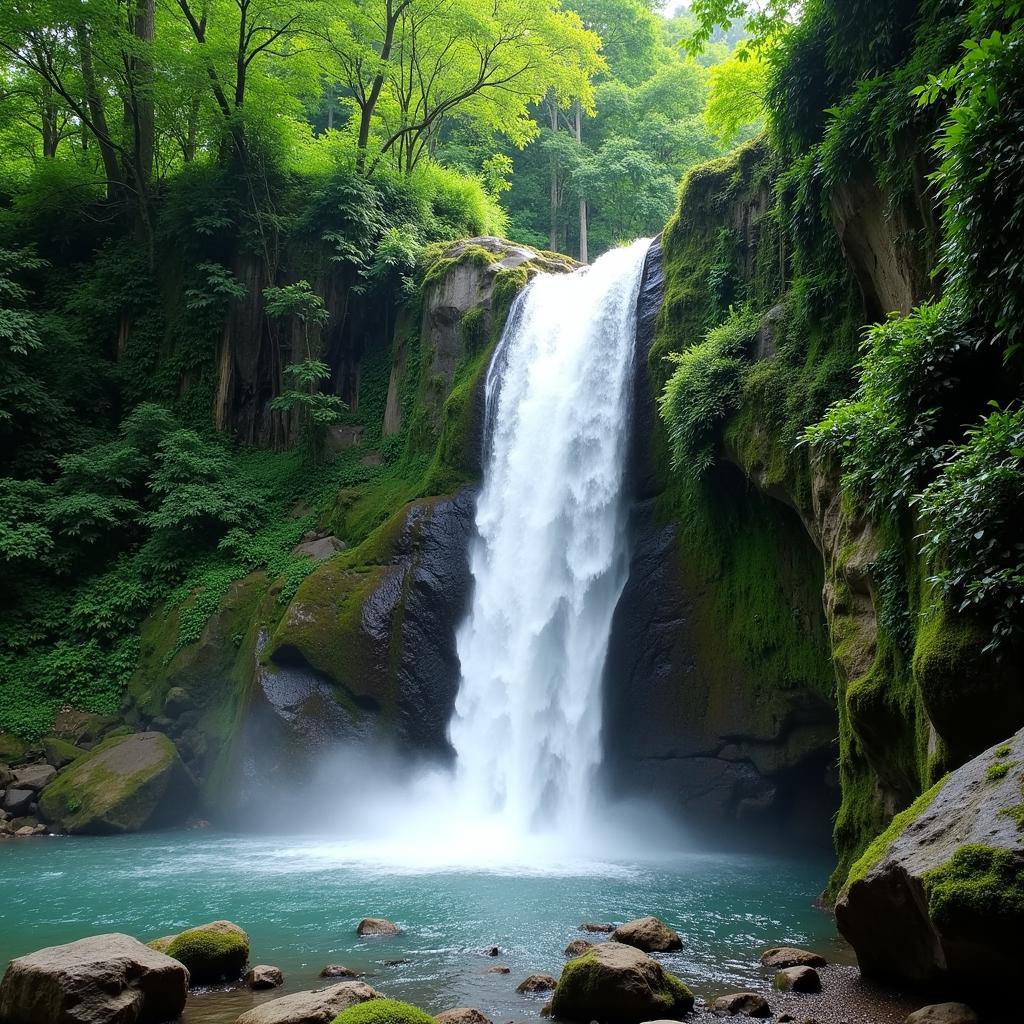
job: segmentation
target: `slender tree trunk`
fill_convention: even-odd
[[[60,135],[57,126],[58,111],[56,105],[52,102],[50,90],[46,87],[41,107],[43,155],[47,160],[55,157],[60,139]]]
[[[79,23],[75,30],[78,41],[86,100],[108,183],[108,198],[122,198],[124,189],[124,183],[116,149],[111,143],[111,137],[107,123],[104,103],[98,87],[95,75],[89,31],[84,23]]]
[[[549,250],[558,251],[558,211],[560,203],[560,193],[558,175],[558,163],[557,156],[553,152],[551,160],[550,200],[549,241]],[[558,106],[556,97],[552,91],[548,99],[549,106],[550,126],[553,133],[557,133],[559,129]]]
[[[579,261],[584,264],[589,263],[588,252],[587,211],[586,200],[581,196],[579,200]],[[582,145],[582,108],[578,99],[575,103],[575,135],[577,143]]]
[[[136,156],[139,174],[147,183],[152,180],[154,167],[155,135],[154,70],[149,50],[155,38],[155,0],[137,0],[133,22],[133,31],[136,38],[144,45],[140,48],[142,55],[134,57],[135,89],[135,108]]]

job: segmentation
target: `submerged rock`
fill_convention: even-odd
[[[550,991],[554,989],[558,983],[553,976],[545,974],[533,974],[524,979],[517,987],[516,991],[521,994],[530,994]]]
[[[165,950],[168,955],[180,961],[189,969],[193,985],[233,981],[240,978],[248,960],[250,948],[249,937],[245,931],[231,922],[222,920],[189,929],[174,937]]]
[[[194,795],[194,784],[183,764],[174,743],[162,733],[148,732],[115,737],[104,742],[76,761],[43,789],[39,803],[40,813],[44,820],[59,830],[75,834],[119,834],[180,823],[188,814]]]
[[[906,1019],[905,1024],[979,1024],[980,1019],[977,1013],[968,1005],[956,1002],[928,1005],[910,1014]]]
[[[91,937],[60,946],[50,947],[11,961],[0,987],[0,1019],[9,1024],[147,1024],[178,1019],[184,1009],[189,981],[188,971],[182,964],[126,935],[116,933]]]
[[[485,947],[482,951],[483,955],[492,957],[496,957],[500,955],[501,951],[498,946],[494,945],[494,946]]]
[[[710,1009],[716,1014],[734,1016],[744,1016],[754,1018],[766,1018],[771,1016],[771,1009],[766,999],[759,994],[748,992],[741,992],[718,997],[711,1004]]]
[[[583,955],[596,944],[585,939],[579,938],[570,942],[564,950],[564,955],[571,959]]]
[[[802,966],[796,966],[783,969],[776,973],[772,984],[779,991],[791,991],[799,993],[815,993],[821,991],[821,981],[817,971],[810,967]]]
[[[362,972],[358,972],[344,965],[327,965],[320,972],[319,977],[324,978],[355,978],[360,977]]]
[[[816,968],[826,966],[827,962],[825,958],[813,952],[792,947],[774,947],[766,950],[761,954],[760,961],[763,967],[775,970],[798,966],[804,966]]]
[[[383,999],[382,994],[363,982],[357,981],[348,981],[320,989],[300,992],[268,1001],[244,1013],[237,1019],[236,1024],[330,1024],[340,1013],[353,1006],[370,1000]]]
[[[511,969],[507,966],[503,965],[496,965],[496,966],[489,968],[487,973],[492,973],[505,975],[509,974]]]
[[[566,964],[551,1001],[551,1012],[554,1016],[586,1021],[598,1019],[604,1024],[636,1024],[670,1015],[688,1013],[694,1006],[694,996],[678,978],[665,971],[657,961],[635,948],[615,941],[609,941],[596,946],[580,957]]]
[[[854,866],[835,908],[838,928],[855,949],[862,972],[867,976],[950,989],[1011,988],[1020,970],[1020,938],[1024,930],[1024,831],[1018,825],[1024,818],[1024,733],[1022,729],[1006,742],[998,744],[956,770],[897,818]]]
[[[379,918],[363,918],[356,927],[356,934],[361,937],[388,937],[401,935],[402,931],[395,923],[387,919]]]
[[[479,1010],[474,1008],[454,1008],[435,1015],[435,1021],[439,1024],[492,1024],[492,1021]]]
[[[283,985],[284,981],[283,973],[278,967],[267,965],[256,965],[246,973],[244,980],[249,989],[258,990],[271,989]]]
[[[648,952],[663,952],[681,949],[683,944],[679,935],[658,918],[651,916],[647,916],[619,926],[611,933],[611,940]]]
[[[579,930],[591,933],[611,933],[615,931],[615,924],[586,922],[579,925]]]

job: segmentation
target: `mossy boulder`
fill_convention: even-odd
[[[245,931],[233,923],[221,920],[186,930],[174,937],[166,947],[166,954],[182,963],[188,968],[192,985],[199,985],[236,980],[240,978],[248,961],[250,949],[249,937]]]
[[[333,1024],[436,1024],[435,1019],[424,1011],[410,1004],[392,999],[380,999],[361,1003],[346,1010],[334,1018]]]
[[[1024,736],[1024,730],[988,750],[948,776],[891,825],[854,866],[835,909],[839,930],[854,945],[863,974],[900,982],[964,990],[999,987],[1015,977],[1024,917]]]
[[[61,769],[76,760],[88,751],[83,748],[54,736],[44,738],[41,742],[46,760],[50,765],[57,769]]]
[[[645,1021],[675,1018],[692,1010],[695,998],[688,987],[662,967],[660,963],[639,950],[621,943],[610,941],[599,945],[565,965],[552,999],[551,1012],[557,1018],[588,1021],[598,1019],[607,1024],[640,1024]]]
[[[73,834],[119,834],[175,825],[182,822],[192,807],[194,784],[183,764],[173,742],[162,733],[146,732],[106,740],[60,773],[41,793],[39,804],[41,817],[53,828]]]

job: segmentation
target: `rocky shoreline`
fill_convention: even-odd
[[[254,963],[248,934],[237,925],[223,919],[143,942],[122,934],[99,935],[13,959],[0,984],[0,1020],[7,1024],[142,1024],[180,1020],[193,1024],[423,1024],[512,1024],[475,1008],[453,1007],[432,1017],[416,1007],[388,998],[385,980],[369,979],[341,964],[327,964],[320,973],[323,986],[281,995],[286,979],[274,965]],[[678,933],[661,920],[650,916],[619,925],[581,924],[571,936],[560,978],[540,973],[507,981],[523,998],[522,1020],[548,1017],[557,1021],[609,1024],[710,1020],[730,1017],[813,1024],[981,1024],[983,1019],[962,1004],[922,1007],[923,1000],[865,981],[854,966],[828,964],[819,953],[777,946],[760,953],[764,982],[748,991],[699,996],[666,969],[659,957],[685,945]],[[383,946],[403,933],[399,923],[370,916],[355,924],[356,935]],[[254,1004],[238,1013],[238,1002],[228,996],[251,990]],[[494,945],[477,954],[500,959],[502,950]],[[987,1016],[984,1024],[1004,1024],[1003,1017]]]

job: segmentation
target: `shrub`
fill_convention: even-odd
[[[737,408],[741,393],[742,359],[759,328],[760,318],[747,307],[731,310],[726,321],[709,331],[704,341],[666,357],[676,366],[659,399],[659,409],[668,429],[673,455],[673,465],[691,476],[699,476],[714,464],[717,427]]]
[[[375,999],[355,1005],[344,1011],[334,1019],[333,1024],[435,1024],[434,1018],[413,1005],[392,999]]]

